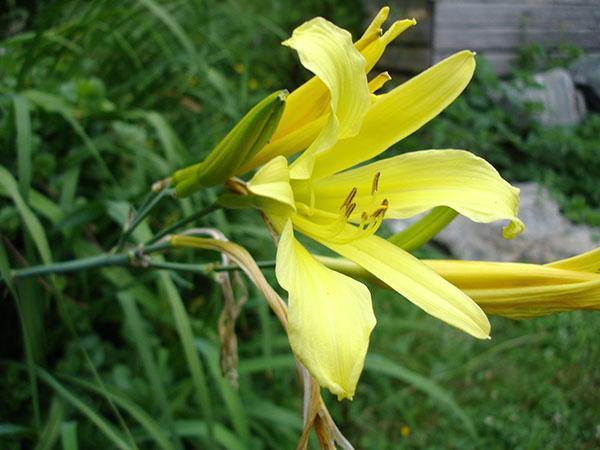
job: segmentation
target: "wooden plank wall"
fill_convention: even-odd
[[[390,3],[394,18],[416,17],[418,24],[399,38],[382,61],[382,65],[399,72],[409,73],[418,71],[456,51],[467,48],[478,52],[486,57],[498,74],[507,74],[516,58],[518,48],[534,42],[550,49],[561,43],[569,43],[581,48],[588,54],[600,54],[600,0],[437,0],[433,1],[411,0],[389,2],[374,0],[365,0],[368,12],[372,16],[382,4]]]

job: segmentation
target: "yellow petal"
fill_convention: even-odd
[[[282,155],[273,159],[259,169],[253,177],[248,183],[248,190],[254,194],[263,197],[279,202],[295,210],[294,194],[290,185],[289,171],[287,161]]]
[[[551,267],[595,273],[593,272],[600,272],[600,247],[582,254],[569,258],[553,262],[547,265]]]
[[[291,222],[288,222],[283,231],[277,253],[276,275],[281,286],[288,291],[288,334],[292,350],[321,386],[325,387],[340,398],[352,398],[363,367],[371,332],[376,322],[368,289],[360,282],[327,268],[320,263],[294,238]]]
[[[473,53],[469,51],[462,51],[451,56],[391,91],[378,97],[365,117],[359,135],[340,140],[332,147],[318,154],[314,165],[313,178],[321,178],[338,172],[370,159],[384,151],[392,145],[418,129],[436,116],[452,102],[465,88],[472,77],[475,67],[475,61]]]
[[[522,231],[524,227],[522,223],[517,217],[519,205],[519,190],[506,182],[492,166],[483,159],[463,150],[427,150],[408,153],[386,159],[313,182],[314,195],[316,200],[315,207],[330,211],[337,211],[344,198],[353,186],[358,189],[353,201],[358,204],[353,219],[360,215],[364,206],[373,203],[372,192],[374,176],[379,173],[377,197],[379,203],[385,198],[389,203],[386,218],[408,218],[438,206],[448,206],[472,220],[485,223],[505,219],[511,222],[504,230],[505,237],[510,238]]]
[[[353,136],[358,133],[364,116],[370,105],[370,94],[365,73],[365,60],[353,45],[351,34],[320,17],[318,17],[303,24],[294,30],[292,37],[282,44],[296,50],[303,66],[315,74],[325,85],[329,92],[330,111],[328,120],[313,143],[290,167],[291,178],[309,178],[311,173],[314,154],[331,146],[337,139]]]
[[[523,263],[517,263],[482,261],[436,260],[425,260],[426,264],[453,284],[462,289],[479,289],[516,288],[538,286],[549,286],[559,284],[569,284],[587,281],[600,280],[600,275],[554,268],[542,265]]]
[[[376,235],[372,235],[346,244],[337,244],[322,240],[318,240],[324,245],[341,255],[355,262],[429,314],[477,338],[483,339],[489,337],[490,325],[484,312],[469,297],[410,254]]]
[[[533,264],[468,261],[451,261],[433,260],[424,262],[442,276],[462,290],[481,306],[486,313],[513,318],[530,318],[565,311],[583,309],[600,310],[600,275]]]

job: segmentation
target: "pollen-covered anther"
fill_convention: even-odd
[[[373,178],[372,182],[371,193],[372,195],[376,193],[378,191],[380,175],[381,175],[381,172],[376,172]]]
[[[357,188],[353,187],[349,193],[340,207],[340,210],[344,209],[349,207],[357,193]]]
[[[357,205],[355,204],[357,203],[351,203],[347,208],[344,215],[345,215],[346,218],[349,218],[352,214]]]
[[[386,198],[381,202],[380,206],[371,213],[371,217],[376,218],[377,219],[380,215],[382,219],[383,217],[389,208],[389,202]]]

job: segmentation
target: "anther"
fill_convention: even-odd
[[[348,207],[345,212],[345,217],[348,218],[349,218],[356,207],[356,203],[351,203]]]
[[[340,209],[344,209],[344,208],[349,206],[356,195],[357,193],[357,188],[355,187],[354,186],[340,207]]]
[[[372,182],[371,194],[374,194],[376,191],[377,193],[379,180],[381,174],[382,173],[378,172],[374,175]]]

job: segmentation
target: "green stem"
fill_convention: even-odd
[[[16,269],[11,272],[12,278],[26,278],[56,274],[75,272],[112,266],[148,268],[162,270],[171,270],[196,273],[207,275],[213,272],[241,270],[239,266],[235,264],[222,265],[215,263],[195,264],[153,260],[143,258],[147,254],[170,248],[170,243],[162,242],[135,249],[125,253],[115,254],[103,254],[80,259],[30,267],[22,269]],[[275,260],[256,262],[260,268],[270,269],[275,267]]]
[[[157,243],[124,253],[114,254],[103,254],[85,258],[43,265],[34,266],[22,269],[12,270],[12,278],[24,278],[62,273],[68,273],[110,266],[134,266],[139,262],[143,262],[142,257],[146,254],[162,250],[170,247],[169,243]]]
[[[128,225],[126,225],[115,248],[115,253],[121,252],[124,246],[126,241],[131,234],[148,215],[155,206],[166,196],[172,196],[174,191],[171,189],[163,189],[157,194],[146,199],[139,211]]]
[[[146,244],[151,244],[157,241],[161,238],[169,234],[187,224],[195,220],[211,213],[221,208],[221,206],[216,203],[214,203],[178,221],[172,225],[162,230],[150,239]]]
[[[213,264],[211,270],[216,272],[221,271],[231,271],[240,270],[239,266],[235,264],[223,265],[217,265]],[[256,263],[259,268],[270,269],[274,268],[276,264],[276,260],[271,260],[267,261],[257,261]]]
[[[456,217],[458,213],[449,207],[440,206],[434,208],[426,215],[419,220],[408,227],[404,230],[388,238],[389,241],[407,251],[411,251],[420,247],[426,243],[442,230]]]

